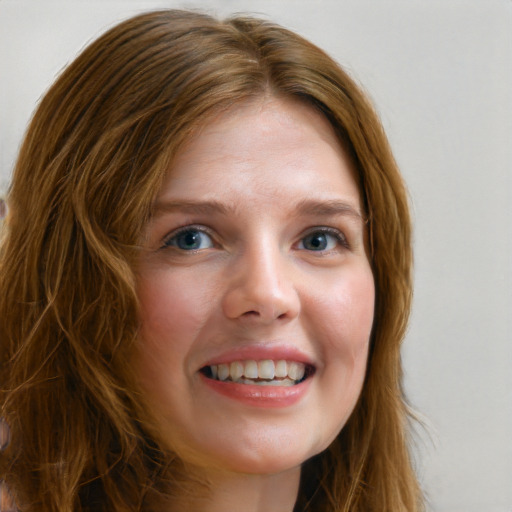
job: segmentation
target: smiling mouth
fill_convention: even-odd
[[[242,360],[205,366],[199,371],[206,377],[217,381],[226,382],[231,382],[239,384],[243,384],[267,386],[293,386],[302,382],[314,374],[314,367],[310,365],[294,361],[280,360],[271,360],[267,359],[258,361],[254,360]]]

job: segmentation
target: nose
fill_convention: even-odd
[[[300,309],[300,299],[295,285],[296,279],[292,262],[287,261],[285,256],[281,254],[278,248],[259,248],[253,251],[249,250],[240,255],[230,270],[227,289],[224,295],[222,305],[225,316],[231,319],[238,319],[264,324],[269,324],[276,320],[290,320],[298,316]]]

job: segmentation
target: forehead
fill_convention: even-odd
[[[342,194],[356,209],[360,209],[359,192],[353,163],[328,120],[312,106],[288,99],[264,98],[252,102],[234,106],[228,111],[214,117],[198,129],[185,145],[179,150],[167,175],[157,201],[186,197],[191,199],[218,200],[219,196],[267,202],[280,197],[297,193],[303,196],[311,195],[318,199],[324,194],[326,200],[337,199]]]

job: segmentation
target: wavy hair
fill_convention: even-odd
[[[400,345],[406,328],[411,300],[411,234],[406,191],[377,115],[359,86],[324,52],[296,34],[264,20],[237,16],[223,22],[196,12],[165,10],[142,14],[117,25],[87,47],[51,87],[36,110],[21,148],[8,197],[9,210],[0,255],[0,407],[11,429],[11,442],[1,455],[0,474],[10,485],[22,511],[152,511],[151,496],[169,494],[178,477],[180,461],[151,437],[138,386],[130,370],[139,327],[135,269],[140,238],[164,176],[181,144],[214,114],[263,95],[294,98],[323,112],[355,161],[368,222],[369,249],[376,289],[376,307],[366,379],[360,398],[347,424],[329,448],[304,464],[296,510],[320,512],[416,512],[422,510],[422,498],[409,453],[409,415],[401,385]]]

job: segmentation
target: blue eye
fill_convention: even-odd
[[[317,252],[333,250],[340,244],[344,246],[347,245],[342,234],[336,231],[332,232],[323,230],[318,230],[308,234],[300,240],[298,248]]]
[[[204,231],[197,228],[183,228],[165,241],[165,247],[174,247],[184,251],[196,251],[211,248],[214,246],[212,238]]]

